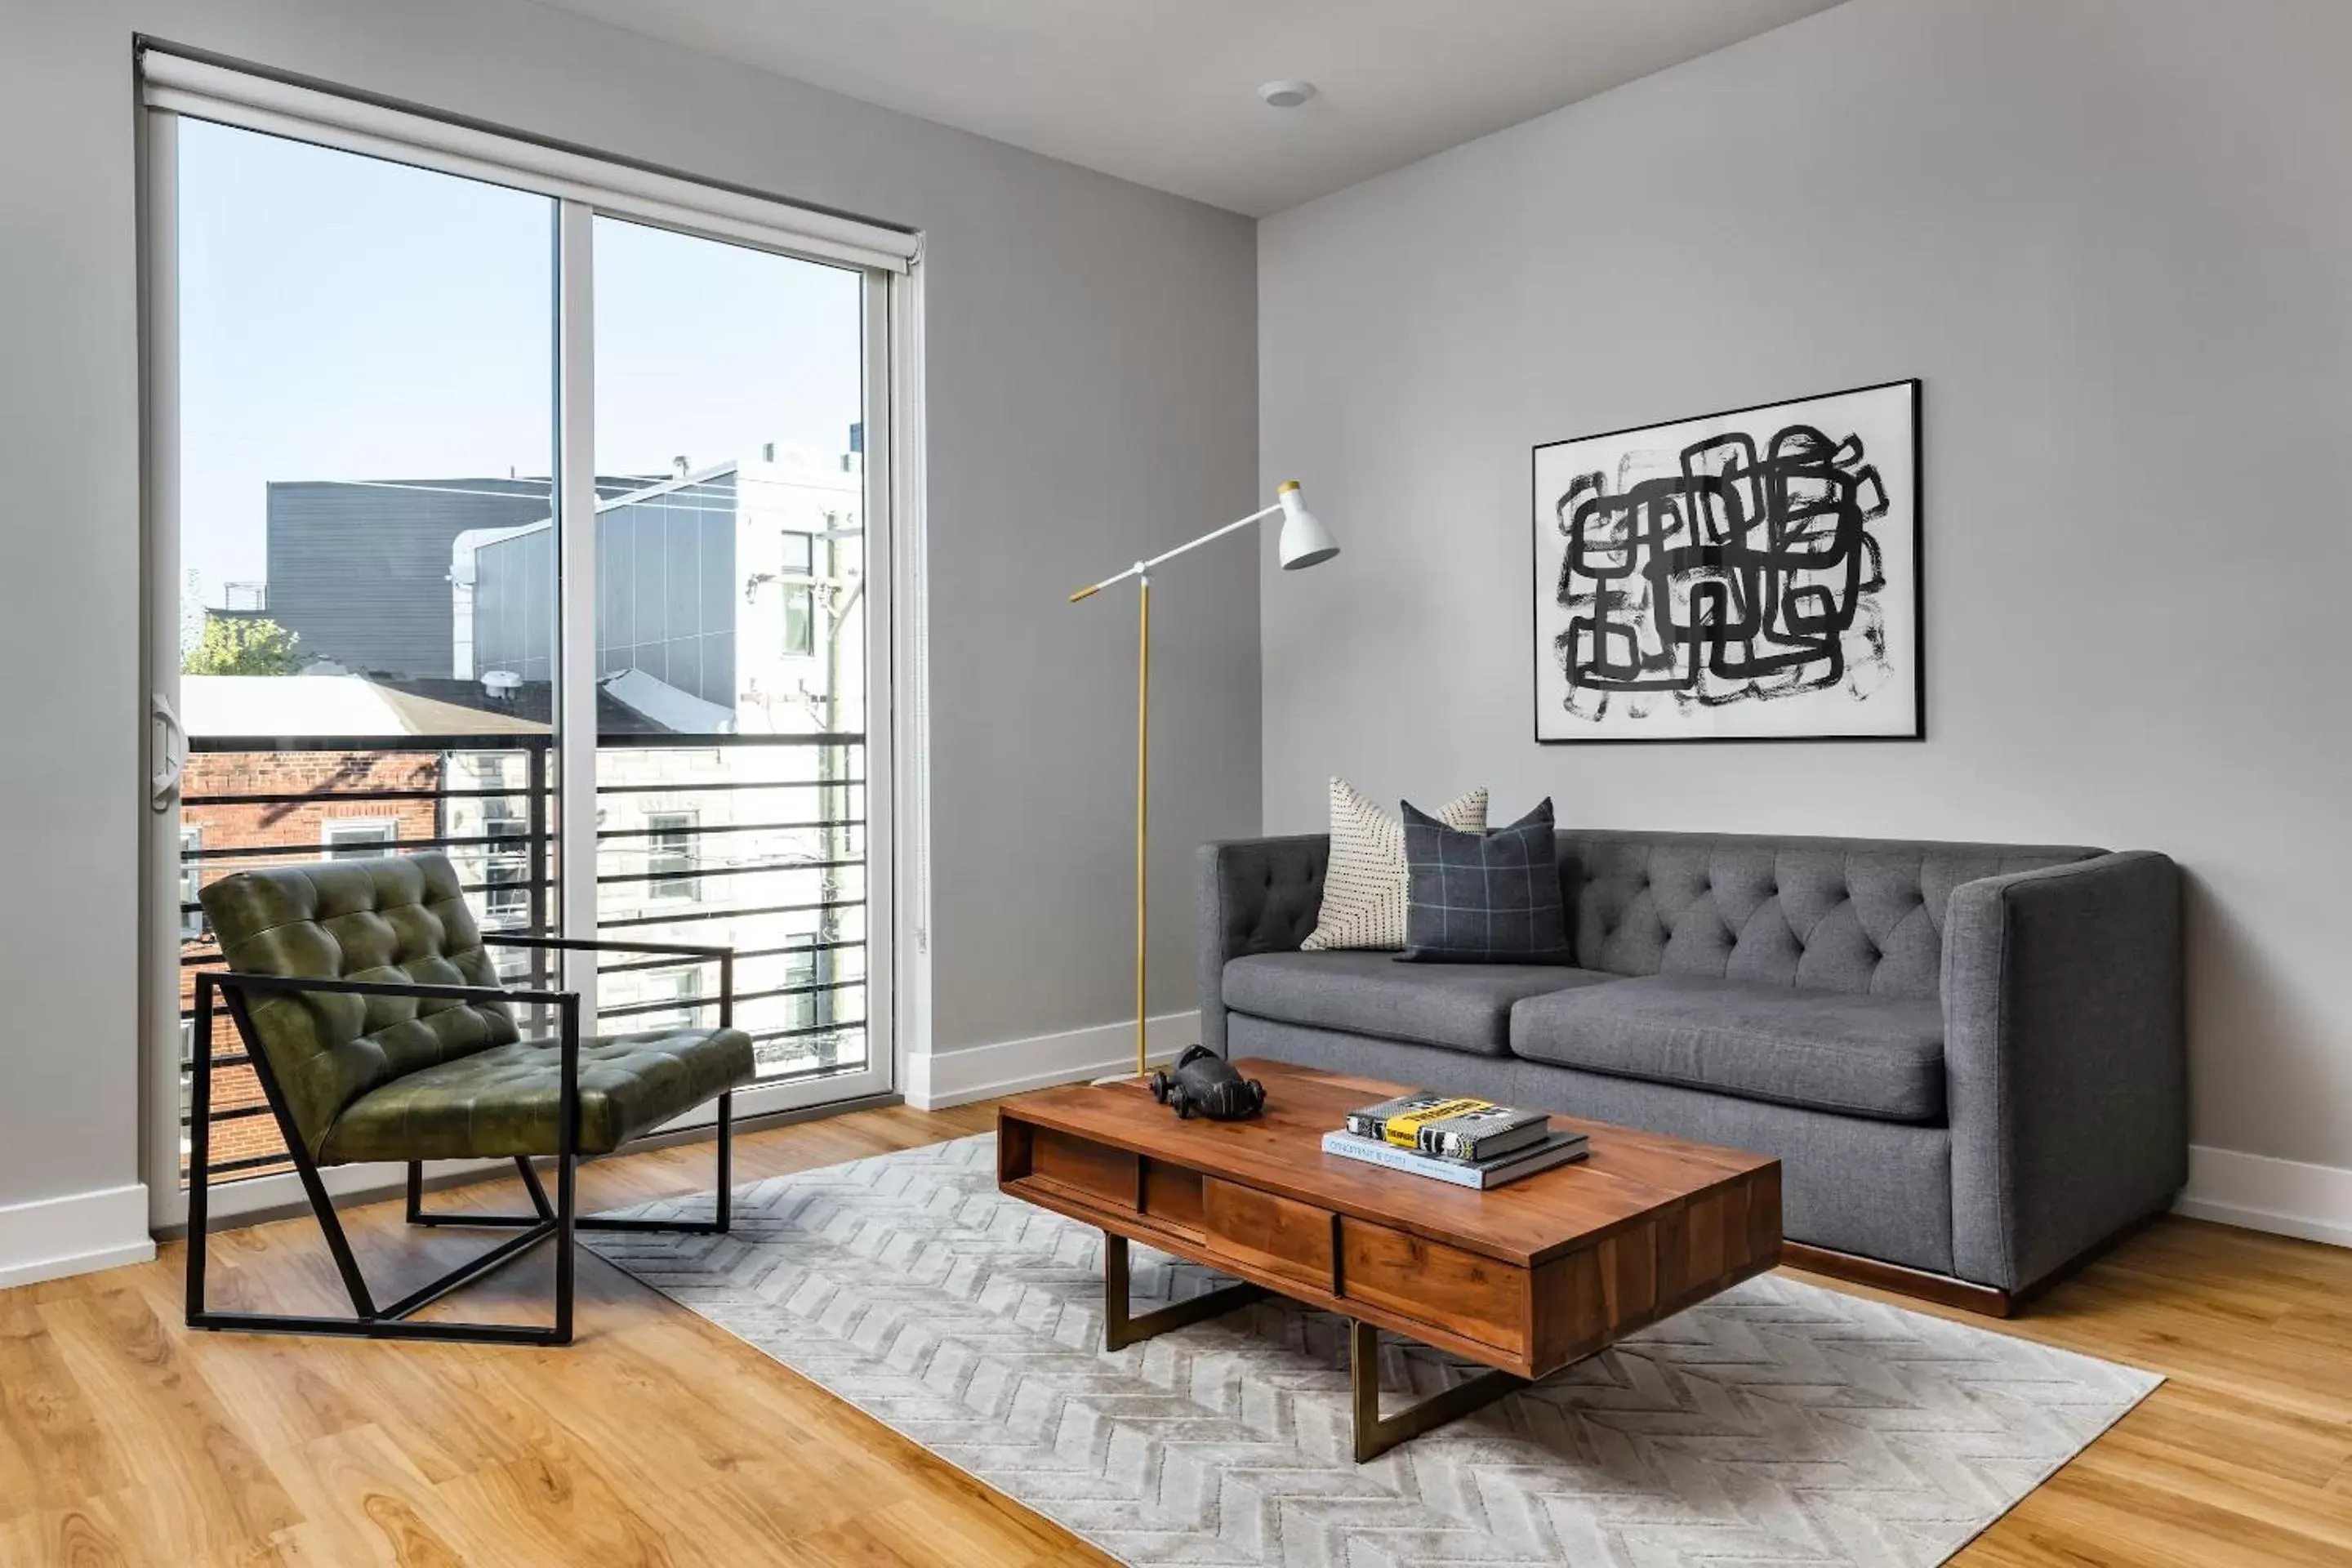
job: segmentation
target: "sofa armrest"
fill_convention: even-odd
[[[1250,953],[1295,951],[1314,928],[1319,913],[1328,848],[1328,835],[1319,834],[1213,842],[1202,845],[1197,858],[1197,921],[1202,1043],[1223,1056],[1225,1047],[1225,1012],[1222,992],[1223,969],[1230,959]]]
[[[1953,890],[1945,924],[1942,982],[1953,1167],[1955,1270],[1960,1277],[2018,1292],[2134,1221],[2166,1206],[2187,1179],[2187,1091],[2179,871],[2166,855],[2133,851],[1968,882]]]

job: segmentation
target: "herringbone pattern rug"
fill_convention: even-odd
[[[731,1237],[593,1235],[589,1244],[630,1272],[955,1464],[1131,1564],[1279,1564],[1286,1568],[1423,1568],[1570,1563],[1581,1568],[1748,1568],[1800,1563],[1896,1568],[1941,1563],[2121,1416],[2161,1381],[2142,1372],[1768,1276],[1748,1283],[1485,1411],[1358,1468],[1349,1458],[1344,1325],[1329,1315],[1271,1302],[1108,1354],[1100,1352],[1100,1233],[996,1193],[992,1140],[982,1136],[771,1179],[739,1190]],[[1383,1340],[1391,1396],[1443,1386],[1461,1364],[1433,1350]],[[1218,1282],[1209,1272],[1137,1248],[1138,1310]],[[708,1194],[628,1212],[707,1213]]]

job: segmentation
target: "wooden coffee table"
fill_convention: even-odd
[[[1138,1081],[1055,1089],[1017,1098],[999,1110],[1000,1190],[1105,1231],[1106,1344],[1109,1350],[1232,1310],[1271,1292],[1349,1318],[1355,1453],[1358,1463],[1527,1384],[1778,1263],[1781,1238],[1780,1165],[1776,1160],[1559,1116],[1555,1124],[1591,1133],[1590,1158],[1484,1193],[1324,1154],[1319,1142],[1349,1111],[1405,1091],[1407,1087],[1255,1059],[1235,1064],[1267,1088],[1268,1110],[1251,1122],[1181,1121]],[[1493,1369],[1395,1415],[1381,1414],[1375,1351],[1383,1328]],[[1244,1280],[1139,1317],[1129,1317],[1127,1246],[1131,1238]]]

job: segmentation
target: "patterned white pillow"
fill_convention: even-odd
[[[1351,949],[1398,950],[1405,946],[1408,877],[1402,820],[1345,781],[1334,776],[1330,781],[1330,853],[1317,929],[1300,944],[1305,952]],[[1433,815],[1456,831],[1485,832],[1489,792],[1480,787],[1463,795]]]

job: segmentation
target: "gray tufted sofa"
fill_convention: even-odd
[[[1320,835],[1207,844],[1198,861],[1202,1030],[1211,1048],[1496,1098],[1770,1154],[1783,1161],[1785,1232],[1792,1242],[1981,1287],[1996,1310],[2134,1221],[2166,1207],[2187,1176],[2186,1082],[2178,868],[2165,855],[2065,847],[1562,831],[1558,854],[1578,966],[1406,964],[1386,952],[1300,952],[1318,912],[1328,840]]]

